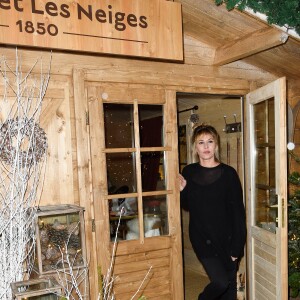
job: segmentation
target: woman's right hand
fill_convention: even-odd
[[[186,186],[187,182],[185,178],[180,174],[178,175],[179,183],[180,191],[182,191]]]

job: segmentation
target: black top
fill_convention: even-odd
[[[204,257],[220,256],[226,264],[231,264],[231,260],[230,256],[242,258],[246,235],[245,211],[243,202],[242,187],[237,173],[234,168],[222,163],[215,167],[211,168],[202,167],[199,163],[193,163],[184,168],[182,174],[187,181],[187,185],[181,193],[181,204],[184,209],[189,211],[190,215],[189,232],[191,242],[195,252],[199,258]]]

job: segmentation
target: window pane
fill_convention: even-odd
[[[103,104],[104,116],[105,138],[105,144],[106,148],[128,148],[134,147],[134,140],[133,117],[133,105],[127,104]]]
[[[141,152],[141,162],[142,184],[142,191],[150,191],[165,190],[165,175],[164,156],[164,152],[156,151],[154,152]]]
[[[54,214],[50,212],[49,215],[42,215],[38,217],[38,221],[40,234],[40,249],[37,251],[40,251],[42,272],[55,271],[59,269],[68,268],[62,259],[61,251],[64,251],[66,245],[69,255],[69,257],[75,267],[80,267],[84,266],[84,260],[83,260],[81,247],[82,235],[79,224],[81,220],[79,212],[70,213]]]
[[[107,170],[108,192],[110,194],[121,194],[135,192],[136,190],[136,183],[135,159],[134,153],[107,153],[106,156]]]
[[[158,236],[163,235],[167,235],[169,231],[168,226],[167,209],[167,205],[166,196],[165,195],[161,196],[155,196],[143,197],[144,222],[144,231],[145,237]]]

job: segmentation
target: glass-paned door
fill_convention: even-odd
[[[147,285],[143,292],[143,296],[151,298],[159,298],[162,294],[167,299],[182,300],[183,294],[180,213],[180,207],[176,173],[178,169],[177,119],[176,98],[175,92],[117,84],[111,84],[96,86],[90,85],[87,92],[89,101],[89,126],[91,161],[92,190],[95,221],[96,242],[98,260],[101,266],[102,274],[108,269],[114,246],[114,240],[118,242],[114,260],[114,275],[119,276],[115,287],[116,299],[129,300],[137,289],[143,276],[151,269]],[[101,96],[106,93],[106,97]]]
[[[247,269],[248,275],[248,289],[249,299],[265,299],[276,300],[287,299],[287,191],[287,176],[286,129],[286,113],[285,78],[282,78],[246,95],[245,114],[246,140],[246,189],[248,228],[247,255],[248,265]]]

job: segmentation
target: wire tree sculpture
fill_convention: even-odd
[[[17,49],[14,69],[5,57],[0,58],[0,72],[2,76],[2,84],[0,81],[0,94],[4,96],[0,101],[0,299],[12,299],[10,283],[27,279],[32,271],[35,248],[35,240],[34,223],[38,201],[38,189],[44,170],[47,145],[47,138],[45,132],[39,125],[39,120],[42,104],[47,88],[50,76],[51,60],[44,74],[42,59],[38,58],[29,71],[23,74],[20,60]]]

